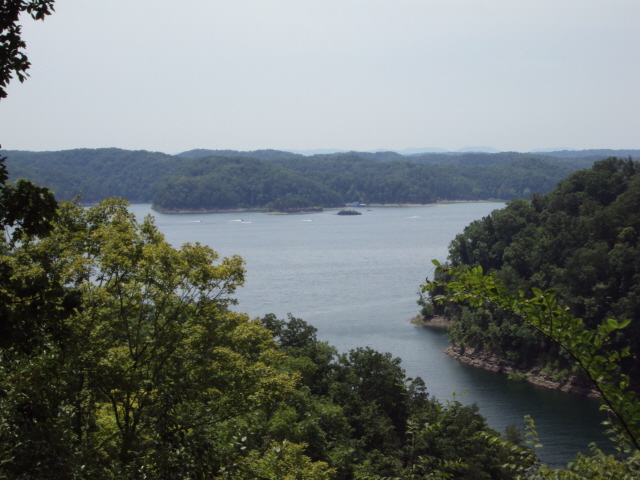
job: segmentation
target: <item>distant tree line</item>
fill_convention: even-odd
[[[320,182],[294,171],[269,162],[250,158],[230,157],[208,157],[194,160],[184,165],[176,174],[169,178],[158,187],[153,199],[154,207],[164,210],[208,210],[242,208],[262,208],[274,204],[281,209],[318,206],[335,207],[343,204],[343,199],[338,193]]]
[[[221,210],[237,208],[267,208],[284,211],[302,208],[341,206],[348,202],[388,204],[423,204],[449,200],[509,200],[515,198],[529,198],[534,193],[547,193],[561,180],[576,170],[590,166],[598,156],[558,158],[545,154],[523,154],[512,152],[493,154],[480,153],[450,154],[439,153],[403,156],[393,152],[362,153],[356,152],[327,155],[306,156],[274,150],[257,150],[252,152],[195,150],[176,155],[144,151],[111,149],[82,149],[53,152],[6,151],[12,179],[25,178],[52,189],[59,200],[69,200],[80,194],[86,203],[95,203],[109,197],[121,197],[133,202],[153,202],[156,208],[169,211],[192,210]]]
[[[160,183],[177,171],[187,160],[158,152],[138,151],[131,151],[113,148],[106,149],[79,149],[51,152],[3,151],[6,157],[11,179],[25,178],[54,190],[57,200],[70,200],[80,194],[85,202],[94,203],[110,197],[121,197],[133,202],[150,202]]]

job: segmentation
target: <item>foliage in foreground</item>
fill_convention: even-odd
[[[35,20],[43,20],[54,11],[54,0],[3,0],[0,6],[0,99],[7,97],[6,89],[14,74],[21,83],[29,76],[27,72],[31,65],[25,53],[26,44],[22,37],[22,26],[19,22],[22,14],[27,13]]]
[[[523,472],[541,478],[600,478],[595,473],[613,468],[631,476],[637,462],[634,456],[625,462],[599,454],[577,457],[573,473],[537,467],[532,451],[498,438],[476,409],[454,400],[443,404],[428,395],[421,379],[407,379],[398,359],[364,347],[342,354],[316,338],[316,330],[300,319],[279,320],[270,314],[258,321],[230,310],[233,292],[244,280],[243,261],[237,257],[220,260],[210,248],[196,244],[173,249],[148,218],[138,224],[123,201],[109,200],[88,210],[69,203],[57,208],[50,193],[25,182],[20,188],[3,185],[3,226],[15,228],[2,244],[0,290],[3,299],[2,324],[5,333],[0,351],[0,474],[12,479],[81,479],[313,479],[456,478],[474,480],[515,478]],[[610,408],[627,426],[627,438],[634,438],[637,411],[625,392],[605,389],[611,392]],[[592,356],[594,379],[601,381],[617,358]],[[606,337],[622,325],[608,323],[598,335],[580,337],[582,346]],[[592,476],[566,477],[581,470]],[[30,198],[30,204],[15,203],[18,198]]]
[[[489,429],[475,408],[453,402],[445,406],[428,396],[421,380],[407,380],[398,359],[369,349],[358,349],[339,355],[334,348],[316,339],[315,329],[295,317],[286,322],[267,315],[261,322],[230,310],[233,291],[244,282],[243,261],[237,257],[221,259],[207,246],[187,244],[174,250],[148,218],[138,224],[123,201],[109,200],[87,210],[67,202],[40,221],[42,230],[19,226],[14,241],[4,242],[0,264],[6,275],[0,278],[5,332],[0,357],[0,474],[12,479],[71,479],[336,478],[340,479],[439,474],[465,479],[512,478],[500,465],[505,453],[500,445],[491,445],[478,434]]]
[[[228,311],[229,296],[243,280],[242,260],[234,257],[213,265],[218,256],[208,247],[186,244],[179,251],[170,247],[148,219],[137,225],[123,202],[110,201],[86,211],[70,203],[62,206],[52,234],[37,242],[27,242],[2,257],[2,264],[13,271],[13,278],[51,277],[62,289],[73,291],[82,301],[69,316],[57,318],[53,329],[34,332],[33,338],[20,337],[1,351],[0,364],[4,381],[0,433],[4,473],[14,478],[74,478],[145,476],[170,477],[176,475],[202,477],[217,472],[235,453],[225,447],[233,430],[230,422],[294,391],[296,377],[278,370],[282,355],[266,330],[246,316]],[[35,312],[48,321],[49,310],[64,309],[64,299]],[[36,303],[43,292],[35,292],[32,302]]]
[[[555,293],[551,290],[543,291],[534,287],[532,297],[527,298],[522,290],[516,295],[511,294],[502,281],[491,274],[485,275],[481,267],[468,267],[452,268],[444,267],[434,260],[439,276],[448,278],[446,282],[427,282],[422,291],[439,291],[443,293],[434,297],[434,301],[441,303],[448,301],[463,302],[476,307],[492,305],[512,314],[521,322],[532,328],[562,349],[584,372],[599,391],[603,402],[602,408],[610,415],[611,433],[618,444],[618,450],[622,455],[633,452],[629,458],[620,460],[605,455],[594,446],[592,456],[578,455],[577,460],[565,471],[552,471],[538,465],[528,471],[533,478],[638,478],[640,455],[640,402],[635,393],[629,389],[629,377],[619,371],[619,364],[622,359],[629,356],[629,349],[607,351],[606,347],[617,330],[624,329],[631,321],[620,322],[610,318],[593,330],[585,329],[582,320],[569,313],[569,309],[558,304]]]
[[[335,468],[337,479],[420,478],[504,479],[514,478],[509,469],[502,468],[508,456],[506,449],[497,444],[491,444],[482,436],[483,432],[497,433],[489,428],[475,405],[465,406],[455,400],[443,404],[428,395],[421,379],[407,379],[400,365],[400,359],[364,347],[339,355],[333,347],[316,339],[316,329],[299,319],[290,316],[287,322],[267,314],[262,323],[273,332],[276,339],[288,356],[288,364],[301,372],[303,381],[294,401],[283,402],[267,424],[267,436],[288,432],[289,437],[308,445],[308,454],[314,459],[325,461]]]

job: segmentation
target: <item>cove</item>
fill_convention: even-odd
[[[336,211],[295,215],[271,215],[259,212],[169,215],[153,212],[149,205],[132,205],[131,209],[139,218],[152,213],[160,230],[174,246],[196,241],[210,246],[222,256],[241,255],[247,263],[246,286],[237,292],[238,305],[233,308],[255,317],[273,312],[282,319],[289,313],[314,325],[320,337],[342,351],[365,346],[400,357],[408,376],[423,378],[430,393],[441,400],[455,398],[466,404],[476,403],[492,427],[502,432],[509,423],[521,426],[525,415],[533,416],[542,446],[538,453],[546,464],[557,467],[565,466],[578,451],[587,452],[589,443],[596,442],[602,447],[608,446],[597,401],[548,390],[525,383],[509,382],[505,376],[473,368],[449,358],[442,352],[449,345],[442,330],[413,326],[407,322],[418,310],[416,303],[419,285],[434,272],[431,259],[446,260],[448,243],[469,224],[504,205],[500,203],[456,203],[419,207],[365,207],[358,216],[338,216]]]

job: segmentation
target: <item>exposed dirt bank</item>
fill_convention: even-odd
[[[518,368],[511,362],[497,355],[484,351],[474,349],[469,347],[464,348],[454,345],[445,350],[445,353],[452,358],[473,366],[494,372],[508,374],[516,372],[524,375],[523,380],[543,387],[564,392],[592,398],[597,398],[600,396],[596,389],[590,384],[579,380],[574,376],[570,376],[561,381],[557,381],[549,375],[542,373],[540,368],[534,368],[530,370],[523,370]]]

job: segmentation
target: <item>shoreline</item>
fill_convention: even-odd
[[[476,368],[479,368],[500,374],[513,375],[512,381],[524,381],[542,387],[575,395],[591,398],[600,398],[600,394],[591,383],[578,380],[575,376],[569,376],[559,381],[553,378],[552,374],[543,373],[541,367],[534,367],[530,369],[519,368],[514,363],[499,355],[485,351],[469,347],[464,348],[454,344],[443,350],[445,354],[451,358]],[[419,314],[408,321],[413,325],[435,329],[448,330],[454,322],[442,316],[434,316],[427,320]]]
[[[445,317],[435,315],[429,319],[425,319],[425,317],[419,314],[408,321],[411,322],[410,323],[417,326],[434,328],[435,329],[449,329],[453,325],[453,321],[450,320]]]
[[[177,214],[209,214],[222,213],[245,212],[257,212],[271,214],[289,214],[312,213],[322,213],[320,212],[302,212],[298,213],[278,212],[271,212],[265,208],[243,208],[221,209],[204,209],[190,210],[186,209],[168,210],[152,207],[150,208],[157,213],[172,215]],[[379,207],[412,207],[435,206],[445,206],[449,204],[460,203],[502,203],[507,201],[499,200],[451,200],[449,201],[443,201],[434,203],[422,204],[368,204],[364,207],[358,207],[356,208]],[[346,207],[326,207],[324,211],[333,210],[338,210]]]
[[[519,368],[511,362],[501,356],[488,352],[469,347],[463,348],[456,345],[452,345],[443,352],[451,358],[474,367],[502,374],[516,374],[521,380],[535,385],[554,390],[590,398],[600,398],[599,392],[590,384],[579,380],[574,376],[569,376],[562,380],[558,381],[551,376],[543,372],[539,366],[528,370]]]
[[[245,212],[252,212],[269,213],[268,209],[248,209],[244,208],[228,209],[211,209],[189,210],[184,209],[174,210],[166,210],[155,208],[151,205],[151,210],[158,213],[170,215],[189,214],[209,214],[222,213]]]

